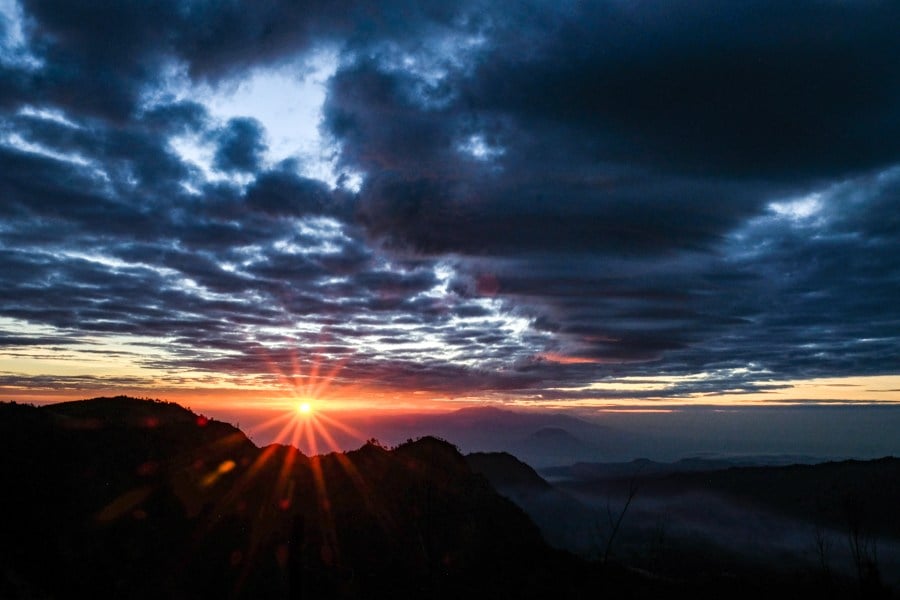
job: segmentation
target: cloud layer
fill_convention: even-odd
[[[0,347],[10,361],[92,350],[127,361],[171,381],[220,375],[277,383],[287,374],[333,369],[343,384],[442,394],[574,398],[585,385],[629,377],[669,376],[680,382],[662,395],[758,391],[781,380],[897,373],[895,349],[900,341],[900,133],[900,6],[874,2],[753,2],[729,7],[696,2],[498,3],[308,3],[104,2],[27,1],[3,3],[0,44]],[[321,55],[332,56],[318,123],[319,163],[299,144],[294,158],[272,160],[270,139],[299,132],[268,130],[255,110],[225,120],[213,114],[213,97],[266,70],[292,73],[301,82]],[[41,374],[34,386],[72,386],[71,376]],[[8,384],[24,386],[29,377],[7,368]]]

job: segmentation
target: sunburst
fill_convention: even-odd
[[[285,411],[251,429],[251,436],[272,430],[278,431],[272,439],[277,444],[292,446],[308,457],[316,502],[319,507],[319,514],[330,549],[335,558],[339,557],[339,550],[333,530],[332,506],[324,463],[332,459],[358,490],[361,497],[369,504],[372,491],[361,474],[349,458],[343,454],[335,433],[363,444],[367,437],[326,410],[327,403],[335,398],[331,395],[346,359],[326,366],[318,355],[309,367],[308,373],[304,373],[296,350],[292,350],[285,360],[277,361],[262,350],[265,362],[275,379],[291,392],[292,397]],[[291,452],[278,452],[276,444],[264,450],[245,472],[243,477],[251,479],[273,460],[281,459],[272,499],[281,510],[290,510],[298,498],[294,496],[302,492],[294,478],[296,474],[295,466],[301,455]],[[351,393],[356,386],[349,386],[340,382],[342,397]],[[280,365],[287,363],[289,371]]]

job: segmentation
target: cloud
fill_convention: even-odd
[[[225,171],[237,171],[254,173],[260,170],[263,153],[266,147],[263,127],[257,120],[249,118],[234,118],[229,120],[220,137],[218,146],[214,158],[214,166],[218,169]]]
[[[831,374],[880,374],[892,372],[889,347],[898,337],[898,311],[894,309],[900,288],[897,253],[898,222],[895,216],[900,178],[896,169],[832,184],[821,191],[822,211],[799,221],[774,210],[750,222],[730,240],[730,270],[754,275],[751,287],[739,284],[732,288],[731,310],[747,315],[746,325],[732,329],[730,338],[718,341],[737,360],[748,360],[753,353],[777,372],[809,377]],[[695,350],[699,353],[714,349],[714,344],[704,344]]]
[[[343,142],[343,160],[369,174],[360,194],[358,215],[370,234],[393,252],[429,255],[462,254],[473,278],[486,271],[495,279],[495,294],[555,334],[559,356],[661,370],[702,369],[722,361],[745,364],[756,356],[784,373],[807,368],[791,361],[806,355],[798,338],[781,338],[777,329],[763,330],[752,346],[716,344],[716,340],[738,338],[763,314],[776,315],[778,308],[752,302],[767,285],[766,255],[746,265],[727,254],[745,252],[731,237],[765,213],[772,199],[810,192],[829,178],[837,180],[896,162],[899,148],[878,132],[894,127],[900,100],[891,56],[898,41],[886,24],[896,19],[893,6],[804,3],[787,8],[758,3],[725,12],[690,3],[676,8],[652,3],[638,6],[604,3],[555,12],[545,26],[499,20],[469,64],[448,59],[431,70],[399,69],[393,48],[362,52],[335,75],[326,109],[327,124]],[[790,312],[814,336],[820,312]],[[849,332],[841,329],[826,344],[839,356]],[[772,356],[772,346],[784,347],[785,356]],[[772,28],[771,9],[779,15],[778,26]]]
[[[92,3],[26,0],[0,32],[0,316],[41,331],[4,333],[3,347],[85,346],[98,337],[158,340],[140,364],[153,369],[188,369],[268,378],[322,360],[341,362],[343,380],[396,388],[531,394],[615,377],[720,373],[703,381],[687,379],[666,394],[760,389],[760,380],[895,372],[891,358],[898,339],[898,182],[900,112],[898,10],[892,3],[756,2],[724,7],[691,2],[589,3],[384,2],[376,8],[360,3]],[[258,114],[215,114],[210,99],[178,92],[221,90],[267,69],[301,79],[322,52],[333,58],[321,83],[325,90],[317,150],[274,160],[266,148],[281,132],[265,129]]]
[[[343,160],[370,175],[362,191],[361,212],[374,233],[425,252],[507,253],[525,248],[625,252],[656,252],[708,246],[763,207],[768,199],[811,184],[824,174],[839,176],[893,163],[900,149],[883,130],[894,128],[900,96],[894,62],[885,59],[898,51],[890,26],[896,16],[888,6],[805,3],[782,9],[762,3],[725,12],[690,3],[677,9],[653,2],[639,6],[603,3],[577,7],[543,30],[514,34],[516,23],[505,23],[472,62],[459,65],[449,58],[422,73],[397,66],[396,52],[377,47],[343,67],[332,80],[325,122],[343,143]],[[475,157],[470,150],[473,139],[495,150]],[[773,29],[769,8],[784,19]],[[809,21],[824,25],[810,30]]]

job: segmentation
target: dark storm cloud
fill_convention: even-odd
[[[170,354],[145,356],[146,365],[271,376],[273,363],[286,373],[296,361],[310,368],[316,359],[295,350],[309,347],[342,364],[343,379],[413,389],[504,391],[528,394],[624,375],[716,373],[665,392],[758,391],[764,378],[896,372],[892,351],[900,340],[897,179],[900,143],[900,7],[890,2],[761,1],[732,5],[693,2],[587,3],[384,2],[379,4],[316,2],[73,2],[25,0],[22,23],[0,22],[0,316],[58,330],[52,334],[8,331],[0,339],[6,348],[77,344],[87,336],[115,333],[164,339]],[[359,193],[304,176],[299,159],[268,163],[266,140],[274,138],[252,114],[217,123],[198,98],[176,99],[167,84],[185,79],[215,88],[243,80],[256,68],[290,65],[297,70],[323,49],[337,57],[321,125],[341,168],[364,175]],[[213,176],[185,159],[172,145],[175,137],[211,144]],[[819,194],[813,215],[791,214],[790,202]],[[24,46],[8,35],[21,25]]]
[[[107,117],[119,121],[126,119],[132,113],[145,86],[155,78],[166,64],[173,37],[172,17],[177,14],[177,2],[101,2],[89,4],[37,0],[22,2],[27,28],[36,55],[45,61],[46,66],[32,78],[27,101],[64,107],[75,112]]]
[[[614,369],[616,365],[654,361],[652,368],[661,368],[654,360],[664,352],[683,348],[742,323],[742,316],[722,306],[710,305],[707,298],[721,299],[721,290],[708,280],[707,273],[718,264],[714,256],[688,254],[649,261],[642,257],[616,258],[581,254],[557,255],[541,259],[531,256],[503,261],[493,259],[480,261],[454,283],[455,289],[464,296],[477,296],[488,293],[507,302],[523,315],[534,319],[533,327],[554,336],[547,351],[595,363],[591,368]]]
[[[236,171],[254,173],[260,170],[262,157],[266,147],[264,139],[264,129],[258,120],[250,118],[232,118],[228,122],[219,137],[218,146],[213,159],[213,166],[223,171]]]
[[[317,180],[297,176],[286,168],[262,173],[250,186],[246,195],[246,204],[253,209],[274,217],[333,214],[342,211],[338,197],[329,190],[327,185]]]
[[[725,9],[696,3],[590,4],[558,10],[545,27],[497,21],[470,64],[438,63],[438,69],[399,69],[391,47],[361,52],[333,78],[327,109],[327,124],[344,141],[343,160],[370,174],[360,194],[359,216],[372,235],[392,249],[434,255],[457,252],[473,258],[464,264],[479,295],[477,279],[487,273],[493,281],[491,294],[535,317],[536,325],[554,334],[558,353],[600,363],[647,363],[647,370],[699,370],[724,362],[742,366],[757,359],[783,374],[810,373],[815,354],[803,349],[805,336],[819,337],[836,359],[852,345],[855,332],[830,317],[851,309],[853,292],[821,277],[807,282],[822,306],[770,307],[765,294],[768,260],[809,260],[803,253],[825,251],[803,239],[782,255],[760,255],[752,265],[730,261],[730,236],[775,199],[797,196],[835,180],[900,160],[896,131],[900,118],[900,71],[892,57],[900,54],[900,40],[894,33],[900,14],[895,5],[803,2],[786,5],[760,2]],[[897,297],[897,287],[871,272],[891,265],[880,247],[870,258],[870,272],[857,274],[883,300]],[[844,365],[843,372],[873,372],[890,367],[875,355],[884,346],[869,341],[876,350]],[[760,321],[760,314],[770,317],[748,346],[730,348]],[[698,345],[714,352],[692,352]]]
[[[759,361],[777,372],[790,373],[797,377],[824,376],[831,374],[883,374],[895,371],[892,347],[900,337],[900,226],[896,216],[900,210],[900,173],[895,169],[881,174],[842,182],[823,193],[811,214],[798,216],[770,214],[749,224],[742,233],[745,252],[735,254],[729,266],[736,271],[753,274],[756,279],[734,286],[717,297],[720,302],[727,299],[730,311],[747,315],[745,325],[731,329],[727,338],[707,340],[689,354],[696,361],[699,355],[729,348],[729,357],[735,361]],[[787,340],[791,343],[774,344],[772,340]]]
[[[897,158],[896,134],[900,71],[894,58],[900,50],[895,28],[900,21],[900,8],[893,3],[795,2],[790,4],[763,1],[725,7],[695,2],[581,3],[553,35],[538,39],[513,37],[499,45],[497,59],[485,63],[465,89],[466,102],[540,127],[566,128],[590,159],[605,160],[615,156],[633,163],[680,171],[785,177],[834,174],[884,164]]]
[[[391,43],[411,37],[420,44],[422,31],[432,32],[454,27],[461,23],[471,26],[485,20],[484,13],[493,12],[498,8],[479,2],[450,3],[438,1],[390,0],[375,5],[365,2],[336,3],[325,0],[298,3],[277,1],[242,3],[195,3],[177,12],[185,25],[175,45],[178,54],[188,61],[191,74],[198,78],[215,78],[258,65],[281,62],[318,43],[365,48],[377,43]]]
[[[184,134],[203,131],[208,125],[209,118],[206,109],[200,104],[190,101],[177,101],[169,103],[155,105],[140,113],[140,120],[149,129],[159,134],[168,135]]]
[[[672,251],[704,249],[719,241],[725,232],[758,209],[759,199],[748,190],[728,185],[670,179],[600,183],[599,188],[575,175],[534,179],[530,166],[514,177],[500,181],[488,174],[473,173],[470,180],[430,180],[417,177],[409,181],[393,173],[373,175],[365,184],[359,215],[372,234],[385,239],[390,247],[435,254],[455,252],[477,255],[496,255],[601,253],[643,255]],[[724,195],[729,195],[731,202],[721,203]]]
[[[86,4],[61,0],[23,0],[24,29],[35,57],[46,65],[41,70],[16,69],[0,80],[0,103],[13,97],[15,101],[57,106],[81,114],[88,114],[121,123],[136,113],[146,92],[151,92],[165,71],[184,67],[194,79],[216,82],[257,66],[287,61],[321,43],[339,44],[402,36],[410,26],[451,22],[458,14],[457,8],[442,2],[424,3],[406,0],[383,3],[376,8],[361,4],[342,5],[331,2],[182,2],[175,0],[155,0],[147,2],[123,2],[103,0]]]
[[[696,3],[594,4],[580,5],[554,23],[555,30],[514,34],[514,24],[499,31],[468,69],[439,64],[448,73],[437,83],[395,66],[389,53],[364,54],[337,74],[330,88],[327,125],[344,141],[344,159],[371,174],[362,193],[362,213],[377,234],[426,252],[505,253],[526,248],[626,252],[654,251],[707,246],[757,210],[769,196],[828,177],[891,163],[900,156],[897,139],[900,70],[892,57],[900,54],[900,45],[893,26],[900,22],[900,11],[891,4],[805,3],[785,6],[763,3],[724,10]],[[460,150],[473,142],[485,146],[481,158]]]

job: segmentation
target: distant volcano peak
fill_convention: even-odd
[[[548,441],[551,440],[566,440],[581,443],[581,440],[566,430],[560,427],[545,427],[536,431],[529,436],[528,438]]]

